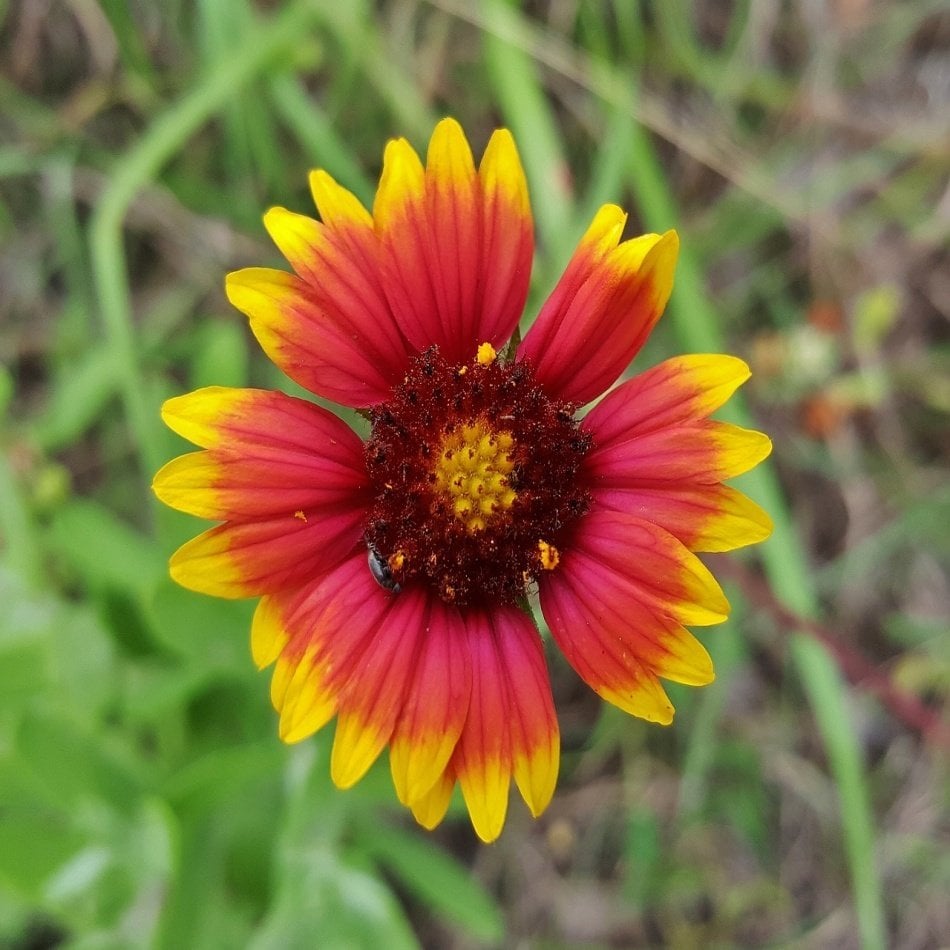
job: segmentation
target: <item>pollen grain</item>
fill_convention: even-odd
[[[554,570],[560,562],[560,553],[556,547],[541,539],[538,543],[539,562],[543,570]]]
[[[496,359],[497,353],[495,349],[490,343],[486,341],[479,345],[477,352],[476,359],[479,364],[485,366],[489,365]]]

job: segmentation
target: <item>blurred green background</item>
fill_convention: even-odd
[[[938,947],[950,940],[947,732],[938,726],[950,689],[950,480],[950,269],[950,10],[945,2],[638,0],[377,0],[0,0],[0,948],[84,947]],[[289,388],[262,356],[221,291],[226,270],[280,261],[259,220],[271,203],[307,212],[306,170],[322,166],[369,202],[387,137],[405,134],[420,149],[442,114],[459,117],[479,154],[494,126],[513,129],[531,182],[539,249],[529,313],[533,315],[599,203],[614,200],[631,210],[630,234],[676,226],[684,243],[674,301],[634,371],[679,351],[740,353],[756,374],[729,418],[766,429],[776,442],[772,461],[741,484],[776,517],[774,539],[746,556],[709,558],[733,599],[733,620],[703,634],[720,672],[709,689],[675,691],[677,723],[663,730],[604,708],[557,656],[550,659],[565,748],[558,794],[537,823],[517,801],[497,845],[478,846],[458,801],[436,834],[424,833],[396,806],[384,760],[355,791],[335,792],[327,777],[331,731],[290,749],[278,742],[266,675],[254,671],[247,644],[251,604],[214,601],[176,588],[166,576],[166,556],[200,524],[157,508],[147,487],[154,469],[185,446],[159,425],[160,400],[207,383]]]

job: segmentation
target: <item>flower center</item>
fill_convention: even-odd
[[[434,469],[434,489],[443,495],[457,518],[462,521],[470,534],[483,529],[500,513],[510,508],[518,497],[509,480],[514,468],[512,453],[515,439],[507,429],[496,433],[486,419],[477,419],[472,423],[461,425],[446,432]]]
[[[502,362],[488,344],[483,344],[470,364],[449,365],[434,346],[416,358],[390,400],[372,410],[373,431],[365,452],[374,495],[364,535],[376,577],[385,576],[387,588],[394,592],[414,583],[427,584],[447,604],[516,604],[543,570],[555,570],[572,525],[590,506],[589,491],[579,482],[578,471],[591,443],[574,418],[575,406],[550,399],[535,381],[529,364]]]

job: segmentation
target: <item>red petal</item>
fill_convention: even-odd
[[[671,292],[679,240],[672,230],[663,235],[648,235],[617,245],[625,217],[615,206],[604,206],[581,241],[568,268],[519,348],[519,358],[532,362],[538,379],[554,397],[582,405],[604,392],[619,377],[641,347],[664,309]]]
[[[295,517],[306,522],[365,508],[368,483],[361,441],[345,423],[319,406],[275,392],[210,387],[165,402],[162,412],[164,420],[176,432],[210,449],[171,460],[155,477],[153,488],[160,499],[173,508],[208,519],[246,521],[264,518]]]
[[[616,512],[593,511],[583,518],[572,544],[562,552],[559,567],[540,578],[541,610],[565,656],[583,679],[604,698],[635,715],[663,723],[672,721],[673,708],[658,681],[658,676],[698,685],[712,680],[712,667],[707,653],[682,623],[717,623],[725,618],[728,606],[717,584],[702,564],[671,535],[656,526]]]
[[[323,726],[337,711],[340,695],[350,678],[361,666],[378,629],[393,606],[394,598],[385,592],[372,580],[367,567],[365,554],[361,549],[345,560],[320,581],[296,590],[264,598],[257,611],[252,629],[252,646],[256,662],[262,666],[277,658],[271,688],[271,698],[280,715],[280,736],[287,742],[299,741]]]
[[[600,441],[595,431],[594,447],[584,461],[584,471],[594,487],[607,488],[676,485],[686,483],[710,484],[720,482],[750,470],[771,452],[771,442],[764,434],[713,420],[702,420],[647,432],[627,439],[620,436],[608,442]]]
[[[421,641],[427,631],[430,605],[429,593],[417,587],[390,598],[390,606],[365,649],[359,668],[348,679],[340,698],[340,707],[331,760],[331,776],[338,787],[347,788],[359,781],[389,741],[406,700],[416,668]]]
[[[170,576],[184,587],[202,593],[231,599],[258,596],[300,586],[323,576],[353,548],[363,532],[363,512],[357,508],[326,512],[318,519],[304,521],[291,515],[252,522],[230,522],[210,529],[180,547],[170,558]]]
[[[406,337],[420,350],[434,343],[449,362],[472,360],[480,343],[489,342],[499,348],[513,332],[526,299],[533,248],[532,225],[523,171],[510,135],[500,130],[490,142],[478,172],[462,128],[452,119],[439,122],[430,141],[425,170],[411,146],[403,139],[390,142],[385,152],[383,172],[374,207],[374,216],[384,251],[386,290]]]
[[[596,434],[598,444],[622,441],[658,429],[705,418],[725,403],[738,387],[750,377],[749,367],[740,359],[725,355],[685,355],[669,359],[623,383],[606,395],[585,417],[583,427]]]
[[[227,275],[226,292],[232,304],[250,318],[251,328],[265,352],[282,371],[304,388],[343,405],[358,407],[373,405],[389,397],[393,385],[401,379],[409,362],[408,347],[396,331],[389,309],[368,300],[360,282],[369,279],[356,263],[337,259],[336,269],[323,271],[323,282],[319,287],[295,275],[266,268],[247,268]]]
[[[691,550],[724,551],[763,540],[771,531],[771,520],[761,508],[745,496],[718,482],[751,468],[769,453],[771,444],[765,435],[706,420],[706,416],[723,404],[749,374],[747,365],[735,357],[696,355],[673,358],[620,385],[601,400],[583,420],[582,427],[593,436],[593,449],[584,461],[583,473],[599,505],[636,515],[657,524],[674,534]]]
[[[495,612],[468,611],[464,614],[472,660],[473,687],[468,715],[451,763],[456,774],[476,832],[483,841],[492,842],[500,834],[506,817],[512,766],[510,711],[507,678],[498,644],[499,634],[495,622]]]
[[[634,515],[658,525],[671,533],[692,551],[723,552],[765,540],[771,534],[772,523],[767,513],[758,505],[739,491],[726,485],[688,483],[675,485],[611,488],[604,486],[595,488],[593,495],[597,505]]]
[[[555,788],[559,766],[559,731],[542,642],[533,621],[520,610],[507,609],[495,611],[496,644],[507,681],[514,777],[523,798],[534,816],[540,815],[549,804]]]
[[[457,609],[446,606],[435,599],[431,606],[431,613],[416,665],[407,689],[406,700],[391,741],[390,760],[392,775],[400,802],[410,806],[427,795],[443,774],[460,736],[468,712],[472,686],[472,670],[464,624]]]

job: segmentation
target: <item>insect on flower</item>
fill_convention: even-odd
[[[322,170],[309,177],[320,221],[276,207],[265,214],[264,223],[294,272],[250,267],[227,276],[227,292],[272,360],[292,379],[315,395],[368,415],[372,429],[364,442],[339,416],[307,400],[272,391],[210,387],[171,399],[162,408],[166,424],[202,449],[168,462],[153,481],[157,496],[176,509],[219,522],[172,555],[171,575],[187,588],[220,597],[261,597],[251,629],[252,656],[259,667],[275,666],[270,690],[284,741],[302,741],[337,717],[330,775],[344,789],[358,781],[386,747],[397,796],[428,829],[441,822],[458,783],[478,836],[490,842],[503,830],[512,778],[533,815],[542,813],[554,792],[559,762],[559,732],[541,635],[526,605],[534,594],[553,640],[576,671],[600,696],[633,715],[665,725],[674,713],[660,679],[700,686],[714,679],[710,656],[688,627],[720,623],[729,611],[723,592],[695,552],[730,550],[765,539],[772,528],[764,510],[724,482],[758,464],[771,450],[767,436],[709,418],[750,375],[741,359],[717,355],[677,356],[615,386],[658,320],[670,295],[678,249],[675,231],[621,240],[627,215],[613,204],[600,208],[559,281],[521,341],[515,336],[528,292],[535,243],[526,182],[514,140],[505,129],[494,132],[477,167],[461,126],[446,118],[433,132],[425,164],[403,138],[389,142],[372,212]]]
[[[382,557],[376,550],[371,547],[368,550],[368,563],[371,574],[378,584],[384,589],[398,595],[401,589],[401,585],[395,581],[392,570],[387,560]]]

